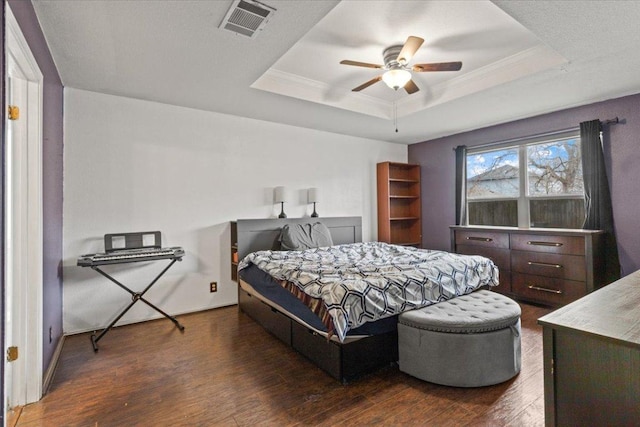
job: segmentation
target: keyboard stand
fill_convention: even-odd
[[[98,351],[97,343],[120,319],[128,311],[140,300],[173,322],[178,329],[182,332],[184,332],[184,326],[181,325],[175,317],[171,316],[144,298],[142,297],[174,263],[181,259],[173,259],[146,287],[142,292],[135,292],[130,289],[99,268],[99,266],[91,266],[91,268],[99,273],[126,291],[131,294],[132,302],[118,314],[118,316],[96,337],[95,331],[91,336],[91,341],[93,346],[94,352]]]

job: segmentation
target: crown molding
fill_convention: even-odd
[[[411,96],[407,96],[397,101],[388,101],[359,92],[352,92],[350,89],[333,85],[275,69],[270,69],[251,85],[252,88],[263,90],[308,101],[348,110],[385,119],[393,119],[394,103],[397,109],[397,117],[402,117],[484,90],[564,64],[569,62],[557,52],[545,45],[540,44],[477,69],[458,75]]]

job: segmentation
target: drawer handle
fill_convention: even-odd
[[[555,242],[535,241],[528,241],[527,243],[528,245],[541,246],[546,246],[559,247],[563,245],[562,243]]]
[[[536,286],[532,285],[529,285],[528,288],[534,290],[540,291],[557,294],[561,294],[564,293],[560,290],[550,289]]]
[[[539,262],[528,261],[528,265],[536,266],[547,267],[558,268],[558,269],[563,267],[563,266],[559,264],[555,264]]]
[[[468,236],[470,237],[466,237],[466,240],[470,240],[488,242],[492,242],[493,240],[492,238],[488,238],[480,237]]]

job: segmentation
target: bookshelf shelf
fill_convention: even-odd
[[[384,162],[377,165],[378,228],[378,241],[402,245],[420,247],[422,238],[421,229],[421,201],[420,178],[420,166],[402,163]]]

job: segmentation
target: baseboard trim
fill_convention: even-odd
[[[45,394],[46,395],[53,379],[62,350],[65,339],[65,335],[62,335],[58,341],[50,363],[45,373],[43,380],[43,398]]]
[[[210,307],[198,308],[196,309],[170,313],[171,316],[175,317],[185,315],[198,313],[238,305],[236,301]],[[142,323],[156,320],[167,319],[160,314],[156,314],[150,317],[138,319],[134,319],[120,323],[115,324],[114,328]],[[107,325],[85,329],[70,331],[65,331],[65,336],[71,336],[95,332],[100,333]]]

